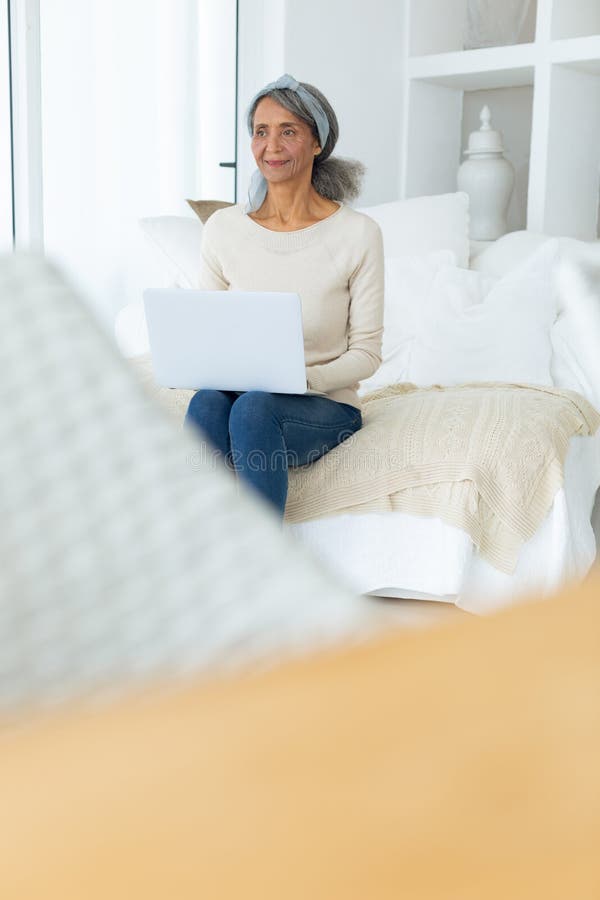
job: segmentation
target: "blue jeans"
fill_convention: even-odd
[[[200,429],[220,459],[273,506],[283,518],[288,488],[288,467],[312,463],[362,427],[361,411],[353,406],[316,395],[278,394],[260,391],[238,392],[204,389],[196,392],[189,403],[184,425]]]

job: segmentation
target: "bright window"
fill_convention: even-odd
[[[140,300],[143,288],[153,286],[147,247],[137,222],[141,217],[165,215],[192,215],[185,198],[234,200],[235,171],[218,165],[235,159],[235,53],[236,31],[236,0],[40,0],[40,26],[44,244],[47,255],[57,261],[80,288],[110,330],[116,314],[126,304]]]

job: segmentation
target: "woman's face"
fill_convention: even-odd
[[[255,111],[251,147],[257,166],[269,183],[279,183],[297,179],[303,173],[312,171],[314,157],[321,149],[308,124],[269,97],[265,97],[259,101]]]

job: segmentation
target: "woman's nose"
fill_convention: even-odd
[[[276,152],[281,149],[281,144],[279,135],[276,133],[268,135],[266,144],[266,148],[268,152]]]

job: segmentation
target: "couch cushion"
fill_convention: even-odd
[[[558,252],[551,261],[551,277],[556,293],[558,317],[551,331],[552,351],[551,372],[554,385],[579,392],[600,407],[600,366],[598,348],[600,341],[600,241],[587,242],[565,237],[557,238]],[[531,255],[539,246],[552,239],[545,235],[524,231],[506,234],[473,260],[472,268],[484,274],[500,277]]]
[[[423,255],[385,258],[384,329],[382,347],[382,363],[375,373],[360,383],[359,396],[386,385],[407,380],[411,347],[420,310],[427,301],[433,280],[440,268],[457,264],[455,254],[448,250],[442,250]]]
[[[553,385],[550,369],[552,351],[550,333],[557,316],[557,308],[552,279],[552,263],[558,251],[558,241],[551,240],[529,259],[499,280],[481,273],[447,266],[440,269],[433,280],[431,291],[417,318],[406,380],[419,385],[441,384],[450,385],[474,381],[522,382]]]
[[[497,278],[502,277],[522,262],[548,240],[550,236],[528,231],[516,231],[504,235],[473,256],[469,268]]]
[[[193,288],[197,286],[199,268],[200,252],[203,224],[197,217],[169,216],[160,216],[139,219],[139,225],[151,244],[159,253],[165,266],[165,285],[186,288]]]
[[[195,200],[187,199],[186,201],[201,221],[204,224],[211,215],[216,211],[220,209],[225,208],[234,204],[230,202],[211,200]]]
[[[385,257],[395,257],[425,254],[441,250],[454,251],[458,266],[468,267],[470,254],[469,235],[469,197],[464,191],[441,195],[425,196],[390,202],[358,209],[374,219],[382,229]]]

